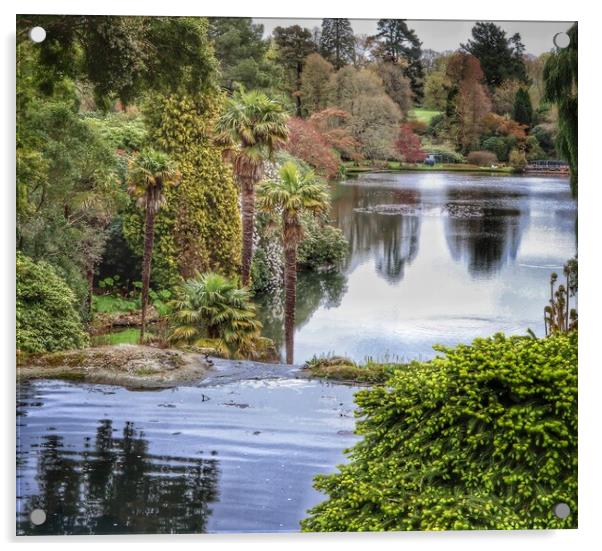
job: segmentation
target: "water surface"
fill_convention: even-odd
[[[36,381],[18,385],[17,434],[17,531],[21,534],[67,534],[257,532],[297,531],[307,509],[325,498],[311,487],[314,475],[332,471],[345,460],[343,450],[355,443],[352,395],[356,388],[285,377],[237,380],[227,376],[221,384],[216,377],[200,386],[157,391],[132,392],[118,387],[51,381]],[[31,511],[38,508],[48,513],[45,524],[35,527],[28,518]]]
[[[361,362],[368,357],[427,358],[433,357],[432,345],[438,343],[451,345],[501,331],[511,334],[524,334],[529,327],[538,335],[544,334],[543,311],[549,297],[549,276],[552,271],[561,271],[564,262],[576,253],[575,221],[577,205],[570,195],[568,178],[432,172],[364,174],[334,186],[333,220],[350,242],[350,255],[340,274],[299,274],[294,359],[299,364],[315,355],[337,353]],[[281,308],[268,302],[261,312],[269,336],[282,343]]]

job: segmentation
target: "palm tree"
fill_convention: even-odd
[[[234,282],[219,274],[207,273],[185,282],[179,294],[179,298],[171,302],[173,330],[170,336],[171,341],[177,343],[187,343],[195,346],[213,348],[226,357],[237,356],[254,357],[266,348],[268,340],[261,337],[262,324],[256,319],[256,307],[251,301],[250,293],[247,288],[238,289]]]
[[[151,269],[151,264],[154,240],[154,227],[156,214],[164,201],[164,191],[167,187],[177,185],[180,175],[171,159],[164,153],[152,150],[144,150],[130,160],[130,164],[128,178],[129,186],[128,190],[132,196],[137,198],[139,206],[143,207],[145,212],[144,243],[142,274],[141,320],[140,343],[144,338]]]
[[[297,260],[297,252],[298,244],[302,237],[303,231],[300,217],[303,212],[317,214],[327,209],[329,205],[329,194],[321,179],[317,177],[313,171],[301,172],[294,162],[288,161],[281,167],[279,179],[262,182],[259,188],[259,207],[264,211],[272,213],[279,213],[282,217],[282,233],[285,263],[284,271],[285,303],[285,328],[286,360],[288,364],[293,363],[293,340],[295,315]]]
[[[283,105],[278,101],[268,98],[264,93],[257,91],[237,92],[228,102],[227,108],[219,120],[217,126],[218,135],[215,140],[220,144],[226,146],[226,153],[233,163],[234,170],[241,192],[243,238],[242,245],[242,284],[248,286],[253,252],[254,213],[255,209],[255,185],[262,179],[264,161],[271,158],[273,154],[286,140],[288,136],[287,122],[288,116]]]

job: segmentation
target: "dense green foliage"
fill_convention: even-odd
[[[274,89],[282,78],[282,69],[272,60],[268,56],[269,42],[263,38],[263,25],[254,24],[250,18],[210,17],[209,36],[214,45],[216,56],[220,64],[222,85],[230,90],[234,89],[235,85],[241,85],[248,89]]]
[[[146,91],[167,92],[183,88],[189,93],[196,94],[205,87],[215,69],[215,59],[207,53],[207,19],[195,17],[118,16],[60,15],[23,15],[17,17],[17,37],[19,42],[27,42],[29,28],[40,25],[47,31],[47,38],[40,44],[36,46],[39,51],[38,61],[42,68],[39,84],[40,89],[47,93],[53,93],[65,78],[75,81],[85,80],[92,84],[95,99],[99,107],[107,109],[116,98],[129,104]]]
[[[577,336],[575,332],[543,339],[497,335],[453,348],[437,347],[441,355],[429,362],[414,362],[395,371],[385,386],[359,392],[355,397],[359,407],[358,431],[364,438],[350,451],[351,462],[340,467],[340,474],[317,476],[316,487],[329,495],[329,500],[314,507],[302,525],[305,531],[339,531],[566,528],[577,526]],[[567,519],[558,519],[553,512],[554,504],[566,502],[572,511]]]
[[[235,283],[216,273],[206,273],[184,283],[178,293],[178,297],[170,305],[173,310],[171,320],[173,327],[170,340],[177,343],[187,343],[199,347],[208,347],[227,357],[257,357],[269,347],[269,342],[260,336],[262,325],[256,318],[256,311],[249,292],[246,288],[238,288]]]
[[[317,270],[336,268],[343,262],[349,251],[349,245],[341,230],[329,224],[326,217],[302,216],[303,232],[303,237],[299,244],[297,259],[298,265],[303,268],[307,268]]]
[[[16,266],[17,283],[16,290],[16,345],[18,351],[36,353],[83,347],[89,342],[78,313],[75,296],[64,280],[51,265],[43,261],[35,262],[24,254],[17,253]]]
[[[472,37],[467,43],[462,45],[463,49],[478,59],[485,74],[485,80],[489,86],[494,87],[502,85],[506,80],[514,78],[520,80],[526,80],[526,71],[523,59],[524,47],[521,41],[521,36],[517,33],[508,39],[505,32],[499,26],[492,22],[477,22],[472,31]]]
[[[237,191],[230,168],[222,159],[222,150],[212,143],[210,130],[220,112],[221,103],[209,98],[196,102],[181,96],[161,96],[152,98],[147,107],[152,139],[174,159],[181,174],[179,185],[165,190],[165,204],[157,216],[156,227],[156,242],[153,255],[153,281],[157,287],[168,287],[178,283],[181,277],[190,279],[197,271],[218,270],[230,276],[237,271],[240,260],[240,217],[237,202]],[[142,218],[141,213],[133,212],[124,218],[124,233],[133,250],[142,252]]]

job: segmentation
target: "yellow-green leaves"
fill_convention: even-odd
[[[313,508],[301,528],[308,531],[499,529],[565,528],[577,527],[577,332],[543,339],[497,335],[453,348],[437,347],[441,354],[430,362],[415,362],[394,371],[386,387],[357,392],[358,431],[365,438],[350,451],[351,461],[336,474],[316,477],[316,487],[329,495],[329,500]],[[557,502],[566,502],[572,510],[568,518],[559,520],[552,511]]]

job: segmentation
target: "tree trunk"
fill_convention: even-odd
[[[302,62],[299,61],[297,64],[296,73],[296,86],[297,90],[295,95],[296,107],[296,117],[302,117],[302,105],[300,93],[301,85],[302,66]]]
[[[87,291],[85,307],[88,320],[92,320],[92,301],[93,293],[94,271],[94,264],[90,263],[86,271],[87,281],[88,286]]]
[[[242,222],[242,268],[241,273],[243,286],[247,286],[250,281],[250,276],[253,253],[254,220],[255,206],[255,192],[254,181],[250,178],[245,178],[241,183]]]
[[[143,258],[142,281],[141,308],[141,320],[140,343],[143,343],[145,331],[146,317],[146,312],[148,301],[152,257],[154,238],[155,210],[154,206],[151,201],[147,201],[145,219],[144,248]]]
[[[284,243],[285,248],[284,253],[285,258],[284,275],[285,301],[285,338],[286,360],[286,364],[292,364],[294,360],[294,340],[295,318],[296,292],[297,268],[296,270],[297,243]]]

